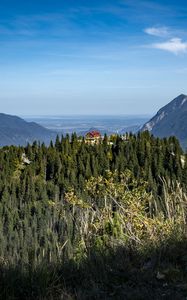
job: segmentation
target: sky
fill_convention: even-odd
[[[61,115],[72,114],[93,115],[144,114],[153,115],[159,109],[181,93],[187,94],[187,2],[180,0],[176,1],[170,0],[156,1],[136,0],[17,0],[0,0],[0,112],[21,115]]]

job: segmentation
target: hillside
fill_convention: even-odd
[[[142,132],[137,135],[130,134],[127,141],[118,136],[107,137],[98,144],[91,145],[80,139],[75,135],[63,137],[48,147],[44,145],[0,148],[0,288],[0,299],[13,300],[65,299],[72,300],[108,299],[112,300],[121,299],[131,300],[150,299],[173,299],[186,300],[187,264],[187,240],[186,236],[187,204],[187,164],[181,165],[181,156],[187,157],[178,144],[178,140],[174,137],[162,140],[151,135],[147,132]],[[173,145],[173,152],[169,151]]]
[[[187,96],[183,94],[181,94],[165,106],[159,110],[155,116],[143,126],[142,131],[148,130],[149,131],[154,135],[163,138],[163,137],[176,136],[179,140],[181,144],[184,148],[187,146]]]
[[[26,145],[27,143],[31,143],[36,140],[42,142],[49,143],[51,139],[55,138],[55,133],[33,122],[27,122],[19,117],[0,113],[0,146],[15,145]]]

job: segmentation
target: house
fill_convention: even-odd
[[[96,144],[100,142],[102,138],[100,132],[96,130],[91,130],[93,131],[89,131],[86,135],[85,138],[85,142],[91,144]]]

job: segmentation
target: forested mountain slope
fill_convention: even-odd
[[[56,141],[47,147],[36,143],[22,147],[11,146],[0,149],[0,299],[128,299],[161,299],[165,293],[172,299],[185,299],[186,261],[187,244],[186,239],[187,199],[186,195],[187,171],[187,156],[182,150],[176,138],[161,139],[153,137],[147,131],[135,135],[129,134],[124,142],[120,136],[106,137],[100,143],[91,145],[73,135],[60,138],[57,136]]]

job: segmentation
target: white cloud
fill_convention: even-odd
[[[168,51],[174,54],[185,53],[187,52],[187,42],[183,42],[180,38],[173,38],[165,42],[152,44],[152,47],[158,49]]]
[[[168,28],[166,27],[149,27],[151,28],[147,28],[143,31],[146,33],[153,36],[162,37],[168,36],[169,32],[168,33]]]

